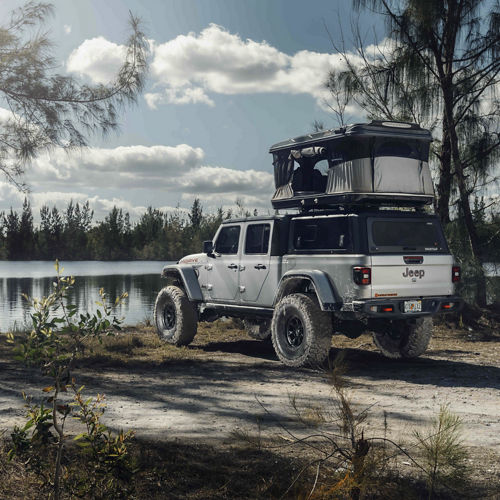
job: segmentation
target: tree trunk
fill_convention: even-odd
[[[450,139],[446,120],[443,120],[443,132],[440,156],[440,175],[438,185],[437,187],[438,197],[436,210],[440,217],[441,222],[445,225],[450,222],[450,216],[449,207],[451,192],[452,177],[451,164],[451,152]]]
[[[474,259],[476,261],[479,271],[479,280],[477,288],[478,294],[476,298],[477,304],[481,307],[485,307],[487,302],[486,293],[486,278],[482,266],[483,262],[482,257],[482,250],[470,207],[469,193],[467,188],[465,176],[459,152],[459,144],[453,117],[452,98],[452,92],[446,93],[443,88],[446,117],[450,138],[451,152],[460,195],[459,201],[462,211],[466,228],[469,236],[469,241]]]

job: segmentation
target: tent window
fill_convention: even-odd
[[[408,158],[413,158],[417,159],[418,155],[411,145],[405,142],[395,141],[388,141],[381,144],[376,150],[376,156],[380,157],[383,156],[392,156]]]

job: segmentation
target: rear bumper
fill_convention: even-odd
[[[362,316],[371,318],[402,319],[428,316],[451,312],[457,312],[461,310],[463,306],[463,299],[457,296],[437,296],[435,297],[411,297],[392,299],[371,299],[355,301],[352,304],[354,312]],[[405,312],[404,306],[406,301],[421,301],[421,311],[417,312]]]

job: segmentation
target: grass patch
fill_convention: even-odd
[[[310,457],[304,454],[295,454],[286,447],[286,443],[276,451],[244,445],[213,445],[175,442],[155,442],[137,439],[130,446],[130,452],[137,470],[128,499],[190,499],[194,500],[211,499],[248,499],[307,498],[315,480],[318,486],[311,498],[320,499],[345,498],[334,494],[326,487],[336,481],[341,482],[344,474],[326,466],[316,480],[316,468],[308,465]],[[6,457],[7,447],[5,442],[0,451],[0,498],[18,499],[33,498],[46,498],[46,491],[42,480],[33,473],[27,472],[25,464],[15,460],[9,462]],[[423,480],[413,478],[396,469],[373,475],[373,481],[362,497],[373,499],[418,499],[426,497],[426,486]],[[67,454],[67,465],[76,470],[83,465],[85,457],[77,447],[71,446]],[[69,498],[71,485],[64,484],[62,498]],[[443,492],[438,498],[450,500],[455,498],[452,493]]]
[[[102,366],[110,367],[127,365],[131,366],[135,363],[141,363],[148,362],[152,368],[161,367],[170,361],[196,359],[206,355],[206,350],[210,348],[210,344],[240,340],[245,338],[245,333],[238,324],[230,320],[219,320],[212,323],[199,323],[196,337],[191,345],[182,347],[177,347],[161,341],[158,336],[154,327],[150,326],[126,327],[121,333],[100,339],[91,339],[86,342],[84,354],[78,361],[77,366],[93,367]]]

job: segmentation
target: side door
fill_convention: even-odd
[[[239,254],[241,234],[241,224],[223,225],[216,237],[214,248],[215,258],[206,266],[207,272],[207,287],[210,292],[211,298],[216,301],[235,301],[239,295],[238,283],[240,254]]]
[[[250,302],[260,304],[261,291],[268,276],[270,271],[270,255],[271,249],[270,238],[273,220],[264,222],[248,223],[246,229],[240,264],[240,277],[239,286],[242,302]]]

